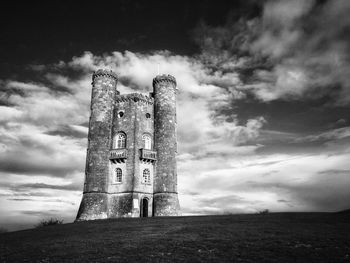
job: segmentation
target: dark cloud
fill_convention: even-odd
[[[52,217],[50,216],[55,216],[60,212],[59,210],[51,209],[52,210],[44,211],[39,211],[25,210],[20,212],[22,215],[37,216],[41,218]]]
[[[45,133],[49,135],[57,135],[65,137],[66,136],[76,138],[87,138],[87,129],[86,131],[82,130],[78,130],[71,127],[71,126],[66,125],[62,125],[53,130],[50,130],[46,132]]]
[[[342,128],[327,130],[323,132],[307,133],[300,133],[290,134],[280,133],[273,131],[268,131],[264,130],[260,132],[260,136],[257,141],[265,146],[256,150],[258,153],[266,155],[274,153],[303,154],[303,155],[327,153],[330,155],[348,152],[350,143],[350,127],[344,127]]]
[[[328,98],[308,100],[304,101],[305,97],[300,100],[287,101],[283,100],[274,100],[267,103],[250,96],[249,96],[241,100],[235,100],[224,108],[219,109],[218,114],[228,114],[225,112],[237,112],[238,119],[242,122],[259,114],[265,118],[267,122],[264,126],[265,129],[282,132],[302,134],[312,133],[330,129],[339,128],[346,126],[346,119],[348,118],[350,111],[350,107],[346,105],[344,106],[324,106]]]
[[[23,96],[23,97],[25,96],[25,92],[21,89],[17,88],[10,88],[12,89],[7,88],[8,83],[7,82],[7,81],[0,80],[0,105],[3,106],[15,106],[15,104],[10,101],[9,98],[14,95]]]
[[[25,198],[9,198],[6,200],[15,201],[33,201],[33,199]]]
[[[318,142],[316,141],[325,142],[340,139],[346,139],[350,137],[350,127],[342,127],[344,128],[334,129],[330,130],[325,132],[313,135],[307,136],[306,136],[303,138],[296,139],[296,142]]]
[[[9,197],[7,200],[20,201],[34,201],[45,202],[44,198],[45,198],[51,202],[55,201],[60,202],[63,200],[57,199],[53,200],[47,198],[51,197],[55,197],[57,195],[51,190],[74,191],[82,191],[83,186],[79,179],[79,182],[76,182],[68,184],[58,184],[36,183],[25,183],[27,184],[5,182],[1,184],[1,188],[6,191],[3,192],[5,193],[1,193],[0,196]],[[35,197],[43,197],[44,199],[38,199]]]
[[[197,196],[201,193],[200,192],[187,190],[185,191],[183,191],[182,194],[193,196]]]
[[[229,206],[231,206],[235,204],[241,204],[247,202],[241,197],[237,195],[223,195],[225,196],[215,197],[211,196],[210,198],[201,198],[199,202],[202,206],[216,207],[221,208],[223,204],[225,204]]]
[[[310,210],[315,211],[338,211],[350,208],[350,192],[347,190],[350,183],[349,171],[345,170],[328,170],[326,171],[322,171],[317,174],[312,176],[308,180],[301,184],[287,183],[283,182],[275,183],[268,183],[262,182],[256,183],[252,183],[248,186],[258,189],[273,189],[281,196],[288,196],[291,204],[295,207],[299,206],[306,207]]]
[[[68,201],[67,200],[57,199],[49,199],[41,200],[43,199],[26,198],[9,198],[6,200],[11,201],[26,202],[31,201],[29,202],[46,203],[55,203],[53,204],[62,203],[66,203],[72,205],[78,205],[74,202]]]
[[[87,121],[79,124],[80,126],[88,128],[89,126],[89,122]]]
[[[217,27],[201,24],[196,30],[196,39],[202,49],[201,59],[216,72],[229,72],[236,71],[240,72],[241,84],[236,85],[236,89],[253,94],[264,102],[278,99],[293,100],[317,99],[328,95],[328,104],[335,105],[345,105],[350,101],[349,86],[349,31],[349,15],[350,6],[347,0],[327,1],[317,3],[313,1],[281,1],[266,1],[261,14],[253,18],[243,17],[237,21],[229,18],[226,25]]]
[[[350,175],[350,170],[343,170],[337,169],[334,169],[330,170],[320,171],[319,174],[331,176],[333,175],[337,176],[338,175]]]
[[[1,108],[0,125],[0,171],[11,173],[29,175],[42,175],[64,177],[71,173],[81,170],[84,164],[81,149],[86,147],[86,139],[82,140],[87,134],[87,128],[77,125],[85,119],[85,104],[81,102],[83,98],[76,99],[77,94],[60,95],[52,92],[42,83],[7,81],[5,90],[19,89],[21,93],[11,93],[8,99],[13,105],[9,105]],[[79,90],[80,84],[70,82],[72,90]],[[65,82],[66,78],[61,81]],[[65,151],[64,155],[60,154]]]
[[[13,189],[15,190],[22,189],[50,189],[61,190],[78,191],[82,190],[82,186],[80,185],[73,184],[61,185],[53,185],[42,183],[34,183],[30,184],[20,184],[16,185]]]
[[[82,190],[82,186],[80,185],[73,184],[61,185],[53,185],[41,183],[35,183],[33,184],[22,184],[16,185],[16,189],[21,188],[40,189],[48,189],[65,190],[74,191],[78,191]]]
[[[262,174],[262,176],[269,176],[275,174],[279,172],[278,170],[273,170]]]
[[[10,185],[9,189],[13,192],[6,194],[3,195],[6,196],[11,196],[32,197],[51,197],[52,195],[51,193],[35,192],[28,192],[28,189],[21,189],[17,188],[12,184],[8,185],[9,187]],[[6,184],[4,185],[3,183],[3,186],[6,186]]]
[[[64,165],[55,161],[50,160],[50,158],[45,158],[41,159],[40,156],[34,156],[30,155],[30,152],[20,151],[16,152],[10,153],[0,160],[0,171],[10,173],[28,175],[40,175],[44,176],[65,177],[72,173],[77,171],[81,171],[84,165],[83,162],[77,165],[76,163],[66,163]]]
[[[222,195],[218,197],[213,196],[207,197],[202,196],[198,197],[198,202],[202,214],[210,214],[221,213],[225,214],[230,213],[247,213],[247,208],[254,207],[260,207],[264,206],[264,202],[258,199],[254,200],[247,200],[238,195],[230,194],[226,195]],[[246,208],[245,210],[240,207],[245,206]]]

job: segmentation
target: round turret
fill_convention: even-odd
[[[112,70],[100,69],[96,71],[95,71],[92,76],[93,83],[95,79],[96,78],[101,77],[105,77],[114,79],[117,83],[118,79],[118,77],[116,73],[115,74]]]
[[[107,218],[107,196],[105,193],[107,188],[109,168],[109,152],[112,139],[111,133],[115,97],[117,93],[116,87],[118,78],[116,74],[109,70],[100,70],[95,71],[92,78],[91,115],[89,124],[88,147],[86,165],[85,180],[83,198],[77,216],[77,220],[85,220]]]
[[[158,157],[156,164],[156,174],[154,178],[154,216],[174,216],[179,215],[179,205],[177,193],[177,180],[176,157],[177,148],[176,129],[176,79],[170,75],[159,75],[153,79],[154,95],[154,116],[155,148]]]
[[[176,88],[177,85],[176,80],[173,76],[169,75],[162,74],[164,75],[159,75],[154,78],[153,81],[153,87],[158,84],[163,83],[167,83],[173,87]]]

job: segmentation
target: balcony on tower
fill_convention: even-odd
[[[147,149],[141,148],[140,151],[140,158],[142,161],[151,162],[155,162],[157,159],[157,153],[158,152]]]
[[[114,149],[110,150],[109,158],[112,162],[116,163],[125,162],[125,159],[127,159],[127,149],[125,148],[121,149]]]

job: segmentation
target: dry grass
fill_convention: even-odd
[[[329,213],[283,213],[279,214],[269,213],[268,214],[191,217],[123,219],[109,220],[102,220],[59,225],[10,233],[0,234],[0,262],[133,262],[350,262],[350,213],[333,214]]]

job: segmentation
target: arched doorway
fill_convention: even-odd
[[[142,201],[142,212],[141,217],[148,217],[148,200],[147,198],[143,198]]]

